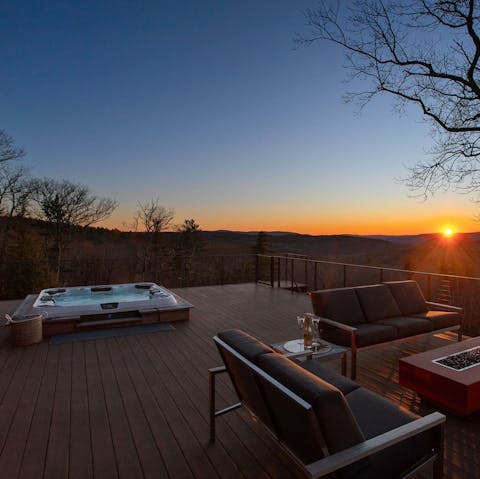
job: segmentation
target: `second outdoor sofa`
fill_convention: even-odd
[[[309,293],[314,313],[320,318],[321,336],[327,341],[351,348],[351,378],[356,378],[357,350],[376,347],[409,339],[416,336],[450,330],[458,330],[458,340],[461,341],[463,308],[426,301],[417,282],[410,280],[405,280],[365,286],[321,290]]]
[[[345,479],[379,479],[411,477],[422,469],[433,466],[433,478],[440,479],[443,475],[443,424],[446,417],[436,411],[422,418],[403,409],[399,406],[320,364],[315,360],[307,360],[298,364],[284,356],[275,352],[272,348],[240,330],[227,330],[218,333],[214,340],[225,366],[209,369],[210,385],[210,440],[215,441],[216,434],[215,423],[217,418],[243,405],[269,429],[282,445],[286,447],[306,476],[312,479],[323,477]],[[215,376],[228,372],[240,402],[217,411],[215,404]]]

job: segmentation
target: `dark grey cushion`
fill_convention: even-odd
[[[313,310],[316,315],[334,320],[345,324],[356,325],[366,321],[356,294],[352,288],[340,288],[338,289],[321,290],[310,293]]]
[[[357,295],[367,321],[371,322],[378,321],[383,319],[402,315],[388,286],[382,284],[378,284],[376,285],[364,286],[355,288]]]
[[[341,391],[293,362],[282,355],[276,354],[268,354],[259,357],[259,365],[264,371],[307,402],[312,405],[328,449],[332,453],[348,448],[363,441],[363,436]]]
[[[240,330],[234,329],[219,332],[217,336],[223,341],[234,349],[248,360],[256,364],[259,356],[265,354],[274,352],[274,350],[265,344],[259,341],[252,336]]]
[[[397,329],[398,337],[401,338],[429,332],[431,332],[433,328],[432,323],[428,319],[424,319],[415,317],[397,317],[385,319],[377,322],[377,324],[381,324],[395,327]]]
[[[313,359],[300,362],[300,366],[306,370],[337,388],[345,395],[360,387],[359,384],[332,370],[327,367],[321,365],[319,361]]]
[[[461,324],[461,318],[460,314],[456,312],[444,311],[429,311],[425,313],[416,314],[415,317],[422,318],[429,320],[432,324],[433,330],[436,330],[450,327]]]
[[[366,439],[370,439],[395,428],[408,423],[418,418],[418,416],[403,410],[389,401],[363,388],[359,388],[345,397]],[[390,447],[370,457],[370,463],[366,469],[360,471],[354,478],[358,479],[387,478],[396,478],[401,476],[412,466],[430,453],[434,443],[433,432],[427,431],[399,444]]]
[[[398,338],[398,333],[396,327],[375,323],[366,323],[364,324],[356,325],[357,331],[357,346],[362,347],[389,341],[394,340]],[[322,330],[322,337],[327,340],[335,344],[346,346],[350,346],[351,342],[351,336],[348,332],[338,329],[330,329]]]
[[[409,316],[418,313],[426,312],[428,309],[424,296],[417,282],[412,280],[408,280],[404,281],[385,282],[390,290],[403,316]]]

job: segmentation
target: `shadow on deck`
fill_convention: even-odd
[[[297,315],[311,310],[307,296],[253,284],[185,288],[175,292],[195,305],[190,322],[175,323],[172,331],[58,345],[41,344],[24,348],[11,348],[7,340],[5,328],[0,329],[0,469],[2,478],[144,478],[284,478],[301,477],[299,471],[261,426],[252,421],[243,410],[218,419],[217,442],[213,446],[208,443],[208,368],[221,363],[211,338],[221,329],[241,328],[268,343],[278,342],[300,336],[295,319]],[[358,382],[419,415],[431,412],[435,408],[421,402],[415,393],[398,385],[398,358],[443,345],[456,337],[443,335],[383,349],[361,352],[359,356]],[[448,415],[446,427],[445,478],[478,478],[480,460],[477,451],[480,446],[480,414],[463,419]],[[219,380],[218,408],[231,403],[236,398],[227,377]],[[1,312],[12,311],[18,302],[0,303]],[[339,361],[333,361],[328,364],[339,371]]]

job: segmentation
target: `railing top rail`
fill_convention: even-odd
[[[294,257],[289,257],[290,260],[326,264],[362,268],[376,270],[380,270],[404,273],[439,277],[446,278],[467,280],[480,281],[479,277],[473,277],[431,272],[419,271],[379,266],[364,265],[351,263],[346,263],[324,260],[313,259]],[[285,256],[258,254],[259,257],[285,259]]]

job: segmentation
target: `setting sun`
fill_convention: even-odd
[[[450,227],[446,227],[443,231],[443,235],[446,237],[452,237],[454,233],[453,229]]]

